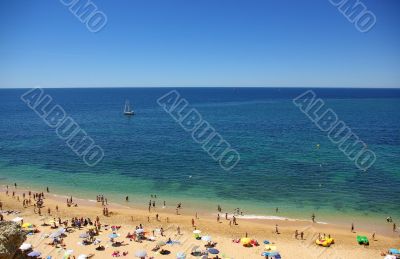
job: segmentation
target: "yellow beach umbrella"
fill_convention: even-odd
[[[240,242],[245,245],[249,244],[251,241],[251,239],[249,238],[243,237],[245,238],[241,238]]]
[[[265,245],[264,249],[269,251],[273,251],[277,250],[276,246],[267,244],[268,245]]]
[[[22,228],[30,228],[34,226],[30,223],[24,223],[22,226]]]

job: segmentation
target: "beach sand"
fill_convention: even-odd
[[[88,228],[76,229],[64,238],[65,249],[72,249],[75,257],[81,254],[95,254],[93,258],[112,258],[111,254],[117,250],[121,252],[129,251],[126,258],[134,258],[135,251],[146,250],[149,256],[156,258],[176,258],[176,252],[186,252],[188,258],[196,258],[190,255],[192,247],[199,246],[204,250],[205,241],[194,239],[191,220],[196,216],[191,212],[185,211],[185,206],[179,211],[180,215],[176,215],[175,205],[164,208],[160,207],[162,201],[158,200],[158,206],[149,212],[146,207],[147,201],[143,201],[143,205],[138,205],[127,203],[130,207],[124,206],[124,201],[107,206],[112,215],[105,217],[102,212],[104,206],[99,202],[73,198],[74,202],[78,204],[78,207],[68,207],[66,203],[67,197],[45,193],[44,206],[41,211],[43,216],[34,213],[33,205],[25,209],[22,205],[22,192],[28,194],[27,190],[20,190],[10,186],[8,197],[3,187],[0,196],[4,210],[17,210],[21,212],[16,215],[3,215],[7,221],[19,216],[24,218],[24,223],[29,222],[36,225],[40,232],[33,235],[28,235],[26,243],[32,244],[35,250],[42,252],[42,258],[46,258],[49,254],[53,258],[62,258],[65,252],[64,248],[56,248],[46,244],[50,242],[50,238],[45,238],[44,235],[55,231],[48,226],[41,226],[42,223],[59,217],[70,222],[72,217],[79,217],[90,218],[93,222],[98,215],[102,225],[121,226],[118,232],[120,236],[115,240],[124,241],[124,245],[119,247],[112,247],[108,235],[112,233],[111,229],[105,230],[103,226],[98,238],[105,247],[105,251],[95,251],[95,245],[82,246],[79,236]],[[229,225],[229,220],[225,220],[225,214],[221,213],[221,220],[217,223],[216,213],[210,213],[201,212],[195,220],[196,229],[201,230],[203,235],[210,235],[213,241],[218,243],[215,247],[220,251],[219,258],[230,258],[243,259],[264,258],[260,255],[264,250],[263,240],[268,240],[274,243],[283,258],[374,258],[383,258],[380,254],[390,248],[400,248],[399,232],[385,235],[376,235],[376,240],[372,241],[372,233],[356,229],[357,233],[351,233],[350,227],[328,224],[320,224],[306,221],[238,219],[238,225]],[[156,232],[156,242],[144,241],[140,244],[125,237],[128,232],[132,233],[139,224],[143,225],[145,230],[151,234],[152,230],[163,227],[164,231],[164,238]],[[151,251],[158,240],[167,241],[168,237],[181,243],[162,247],[172,252],[168,255],[161,255]],[[330,234],[335,240],[335,244],[328,248],[317,246],[314,242],[319,233]],[[247,234],[249,238],[256,239],[261,246],[247,248],[231,240],[243,237]],[[370,245],[366,247],[357,244],[356,235],[366,235],[370,240]],[[304,231],[304,240],[294,238],[294,230]],[[278,224],[280,234],[274,233],[276,224]],[[181,235],[176,234],[178,225],[181,230]],[[20,200],[10,194],[15,191]],[[47,208],[51,208],[51,215],[47,213]],[[159,214],[159,221],[154,217]],[[55,210],[58,205],[59,211]]]

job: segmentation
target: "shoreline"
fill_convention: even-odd
[[[350,225],[354,222],[357,228],[365,232],[374,233],[388,237],[394,237],[391,224],[386,223],[382,217],[382,223],[373,222],[370,217],[357,218],[357,220],[352,222],[348,218],[339,216],[336,222],[318,220],[318,214],[315,223],[322,225],[328,225],[337,227],[346,230],[350,229]],[[296,218],[283,215],[285,214],[275,215],[263,215],[252,213],[251,214],[235,215],[238,219],[255,222],[259,221],[274,222],[299,222],[303,224],[312,224],[312,221],[305,218]],[[146,206],[147,200],[142,203],[137,202],[137,200],[126,202],[121,200],[120,202],[111,200],[108,205],[113,208],[126,209],[132,209],[147,212]],[[213,210],[202,207],[196,207],[196,202],[193,202],[188,205],[184,206],[187,214],[193,215],[197,213],[209,219],[216,219],[218,212]],[[95,200],[77,195],[72,195],[73,198],[80,201],[84,206],[92,206],[99,203]],[[50,191],[50,193],[44,193],[61,203],[65,203],[66,199],[72,197],[67,195],[55,192]],[[38,189],[29,189],[23,185],[16,189],[20,192],[27,192],[30,190],[33,192],[44,192],[46,188],[44,186],[42,191],[38,191]],[[175,214],[175,206],[167,206],[166,208],[162,208],[164,213]],[[6,184],[0,184],[0,188],[1,194],[5,192]],[[162,202],[158,197],[157,199],[158,205]],[[235,214],[227,211],[230,217]],[[225,212],[220,215],[223,218]],[[12,189],[15,187],[8,185]],[[148,199],[152,199],[150,196]]]

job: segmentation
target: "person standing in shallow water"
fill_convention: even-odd
[[[313,212],[311,219],[312,217],[312,222],[315,223],[315,214]]]

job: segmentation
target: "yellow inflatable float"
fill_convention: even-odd
[[[328,247],[332,244],[334,244],[334,239],[332,238],[327,238],[323,239],[317,239],[315,242],[316,244],[324,247]]]

